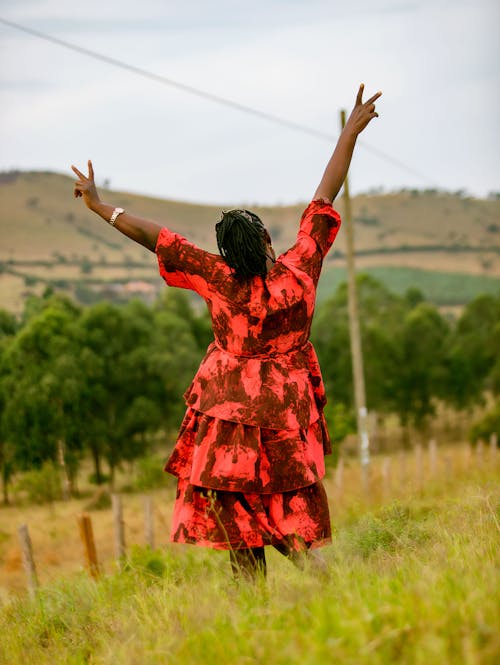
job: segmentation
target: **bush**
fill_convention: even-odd
[[[135,487],[141,491],[165,486],[165,472],[163,471],[164,461],[155,456],[149,456],[140,459],[137,461],[136,470],[136,476]]]
[[[409,507],[396,502],[380,510],[378,514],[368,513],[362,516],[359,520],[348,532],[348,540],[355,553],[367,558],[374,552],[382,550],[391,552],[400,547],[410,547],[420,545],[429,539],[429,533],[427,527],[417,521],[417,515],[413,514]],[[425,510],[421,516],[425,517]]]
[[[39,469],[26,472],[16,483],[16,491],[26,492],[30,502],[41,504],[54,501],[62,498],[61,483],[59,473],[53,462],[48,461]]]
[[[497,446],[500,439],[500,403],[498,403],[479,420],[474,423],[470,429],[469,434],[469,440],[474,444],[480,439],[486,442],[489,441],[492,434],[496,433],[497,437]]]
[[[112,504],[111,495],[109,491],[102,487],[96,491],[87,503],[84,508],[86,511],[99,510],[105,510],[110,508]]]

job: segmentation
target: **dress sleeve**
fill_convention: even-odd
[[[306,238],[311,238],[316,244],[323,258],[325,257],[332,245],[335,239],[341,224],[340,215],[333,208],[331,203],[321,199],[316,199],[309,204],[302,215],[298,232],[297,241]]]
[[[182,236],[164,227],[160,230],[155,250],[158,261],[160,274],[168,285],[193,290],[203,297],[208,295],[208,284],[207,279],[210,269],[210,260],[213,255],[199,248]]]

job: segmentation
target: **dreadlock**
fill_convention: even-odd
[[[222,213],[222,218],[216,225],[216,235],[219,252],[229,266],[234,269],[235,276],[243,279],[247,279],[256,275],[265,275],[267,271],[266,262],[266,246],[265,242],[266,230],[259,217],[250,211],[244,210],[232,210]]]

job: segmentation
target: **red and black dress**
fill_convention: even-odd
[[[323,412],[326,399],[319,364],[309,337],[317,286],[323,260],[334,240],[340,226],[340,217],[330,204],[318,199],[310,203],[302,215],[296,243],[278,258],[265,277],[256,276],[246,281],[237,279],[221,256],[204,251],[165,227],[160,231],[156,248],[161,276],[170,285],[194,290],[206,301],[212,321],[214,338],[185,397],[187,409],[174,450],[164,469],[179,479],[171,535],[172,541],[225,549],[260,547],[268,544],[295,549],[319,546],[332,540],[327,499],[321,480],[325,472],[324,455],[332,452]]]

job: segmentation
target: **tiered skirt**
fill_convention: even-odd
[[[272,545],[285,550],[299,550],[321,546],[331,541],[331,529],[327,497],[321,480],[325,474],[324,455],[329,452],[329,441],[323,416],[305,430],[273,430],[215,418],[188,407],[174,450],[164,468],[179,479],[172,523],[171,540],[219,549],[239,549]]]

